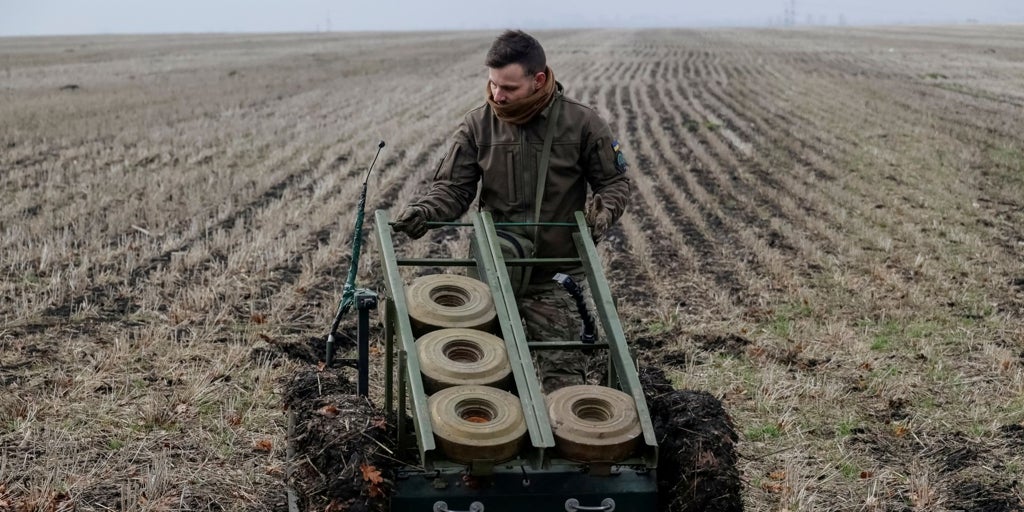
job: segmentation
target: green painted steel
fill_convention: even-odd
[[[473,248],[484,271],[479,273],[490,286],[518,393],[526,420],[531,448],[535,455],[529,459],[535,468],[543,465],[546,451],[555,446],[545,402],[537,379],[524,328],[512,290],[510,277],[504,264],[496,230],[490,214],[484,211],[473,216],[475,236]]]
[[[390,508],[391,512],[431,512],[438,502],[444,502],[450,511],[470,511],[473,503],[479,503],[486,512],[565,512],[567,500],[575,500],[581,507],[595,507],[609,499],[614,501],[616,511],[629,512],[647,512],[657,510],[657,484],[656,471],[640,467],[612,466],[609,476],[594,476],[576,466],[562,466],[546,470],[532,470],[524,466],[496,466],[492,474],[485,478],[466,478],[465,474],[457,470],[443,470],[428,472],[400,472],[396,482],[396,492],[391,499]]]
[[[635,401],[642,429],[645,447],[645,461],[649,467],[656,467],[658,458],[656,439],[650,415],[636,369],[627,345],[625,335],[620,322],[611,292],[604,274],[600,260],[582,212],[576,212],[575,216],[579,227],[579,232],[573,235],[580,256],[584,260],[588,282],[598,315],[609,344],[610,353],[616,376],[623,391],[632,396]]]
[[[405,393],[407,387],[412,400],[411,405],[417,446],[421,464],[429,468],[436,447],[429,415],[411,324],[407,312],[404,282],[397,264],[387,210],[377,210],[375,214],[376,226],[380,244],[381,263],[383,268],[387,298],[393,305],[390,309],[397,313],[387,321],[397,324],[396,335],[398,339],[399,367],[397,384],[399,397],[397,408],[400,441],[405,432],[404,425],[406,404]],[[399,447],[404,448],[400,442]]]
[[[654,510],[657,506],[657,447],[649,412],[605,275],[582,213],[577,212],[575,225],[578,231],[573,237],[581,258],[545,259],[541,258],[503,259],[495,226],[506,227],[512,223],[495,224],[487,211],[470,213],[471,223],[430,223],[472,228],[471,244],[472,258],[396,258],[387,211],[376,212],[376,225],[385,285],[385,407],[398,424],[399,457],[406,457],[418,450],[419,460],[409,463],[396,480],[391,510],[429,511],[444,500],[449,510],[470,510],[474,501],[486,506],[487,512],[566,510],[566,500],[575,499],[581,507],[599,507],[607,498],[615,501],[617,510]],[[405,284],[399,268],[405,266],[470,267],[491,290],[515,385],[527,423],[529,446],[513,461],[495,464],[491,461],[475,461],[467,466],[447,461],[435,444],[405,297]],[[634,397],[643,432],[642,449],[633,457],[615,465],[578,463],[558,458],[546,405],[533,363],[531,350],[562,350],[605,351],[609,360],[609,385]],[[528,340],[513,292],[507,266],[534,265],[540,263],[582,264],[605,338],[591,345],[572,340]],[[533,223],[515,223],[515,225],[552,225]],[[407,407],[412,413],[411,423],[406,416]]]
[[[587,343],[578,341],[560,340],[553,340],[549,341],[532,341],[527,344],[531,350],[583,350],[587,351],[598,350],[605,350],[609,348],[608,344],[603,342]]]

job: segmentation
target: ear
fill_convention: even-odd
[[[534,74],[534,81],[537,89],[543,88],[546,83],[547,79],[546,72],[542,71]]]

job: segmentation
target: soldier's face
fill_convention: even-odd
[[[546,75],[543,71],[529,76],[520,64],[514,63],[500,68],[489,68],[489,84],[494,101],[500,104],[506,104],[529,96],[543,86],[546,80]]]

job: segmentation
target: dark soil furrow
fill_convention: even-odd
[[[745,153],[732,153],[734,169],[741,166],[747,172],[730,174],[731,186],[735,187],[743,185],[751,202],[767,209],[776,220],[780,221],[783,226],[789,225],[798,230],[788,235],[781,235],[775,228],[765,231],[769,246],[779,245],[780,238],[805,237],[810,236],[826,254],[834,253],[838,250],[833,239],[822,233],[821,227],[798,221],[789,211],[796,205],[804,214],[801,218],[809,219],[820,217],[822,210],[809,202],[809,198],[786,187],[781,176],[768,170],[775,166],[763,158],[762,152],[753,149]],[[708,103],[725,114],[721,117],[732,119],[725,126],[736,126],[739,133],[756,133],[753,129],[758,123],[736,115],[721,98],[727,98],[726,87],[707,84],[692,84],[691,87],[680,86],[669,90],[672,95],[696,93]],[[763,140],[760,136],[747,139],[752,148],[764,144]],[[746,204],[747,200],[736,198],[739,203]],[[794,240],[786,245],[800,245]],[[729,160],[728,153],[722,156]],[[789,190],[793,195],[784,195]],[[803,228],[795,227],[803,224]],[[749,109],[745,114],[749,116]]]
[[[724,230],[725,225],[717,215],[715,202],[720,198],[710,196],[686,175],[686,170],[680,168],[665,157],[665,149],[660,147],[659,139],[653,132],[648,121],[641,124],[635,136],[639,138],[641,151],[638,155],[642,166],[650,168],[654,190],[661,204],[680,204],[685,201],[699,205],[696,211],[698,215],[696,223],[688,225],[675,216],[666,219],[668,225],[675,225],[691,243],[691,248],[701,257],[699,268],[718,283],[720,287],[734,295],[740,294],[744,289],[743,281],[738,275],[742,273],[736,265],[741,264],[741,259],[729,262],[719,257],[723,243],[727,243],[731,235]],[[629,87],[629,104],[623,108],[637,112],[652,112],[650,106],[641,104],[641,94],[636,87]],[[676,187],[668,185],[662,181],[661,175],[668,175]],[[668,191],[684,192],[681,196]],[[680,211],[678,206],[672,210]]]

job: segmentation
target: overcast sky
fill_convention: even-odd
[[[288,32],[372,30],[421,30],[586,27],[645,27],[764,26],[782,23],[789,0],[507,0],[500,2],[489,0],[173,0],[0,0],[0,36],[65,34],[219,32]],[[970,20],[985,23],[1024,23],[1024,0],[795,0],[795,20],[798,25],[809,23],[835,25],[842,21],[849,25],[902,23],[964,23]]]

